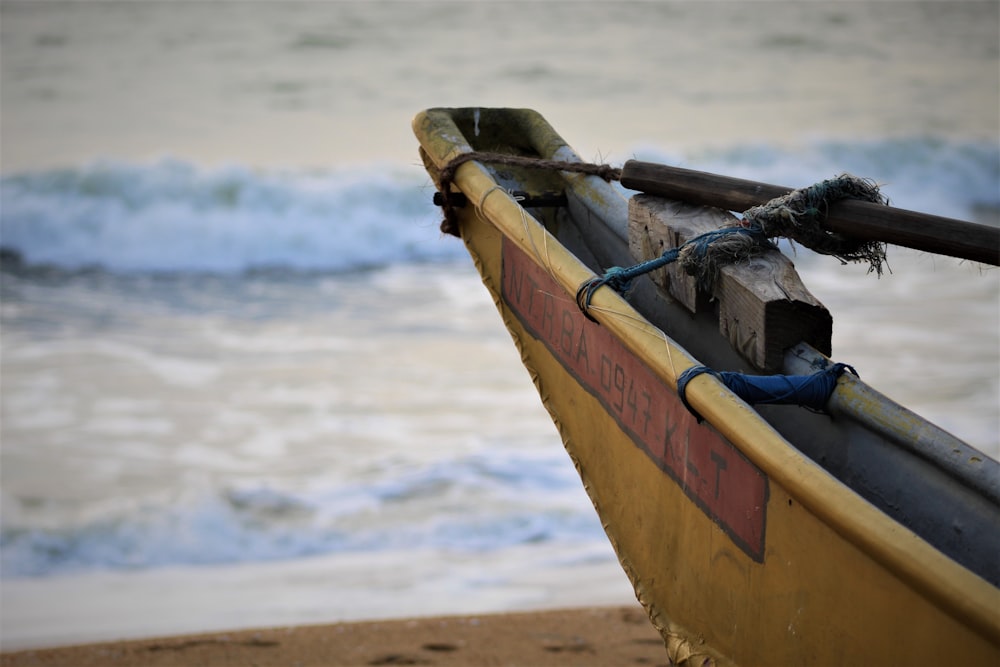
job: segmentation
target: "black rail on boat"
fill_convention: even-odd
[[[533,194],[523,191],[510,191],[509,194],[513,197],[525,208],[564,207],[568,204],[568,200],[564,192],[553,192]],[[461,193],[453,193],[446,204],[457,208],[461,208],[469,204],[467,197]],[[433,196],[433,203],[437,206],[442,206],[446,203],[444,198],[440,192],[435,192]]]

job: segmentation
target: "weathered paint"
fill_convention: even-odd
[[[602,405],[634,443],[710,517],[727,533],[737,546],[755,560],[763,562],[768,491],[767,477],[709,425],[697,423],[676,395],[647,366],[608,331],[584,316],[574,300],[562,291],[549,274],[506,238],[503,243],[502,293],[505,302],[522,323]]]

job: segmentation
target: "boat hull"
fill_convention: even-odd
[[[689,397],[707,421],[699,423],[683,406],[676,392],[676,377],[695,361],[609,289],[595,295],[592,322],[576,305],[575,288],[593,274],[509,196],[497,189],[497,182],[482,166],[470,164],[455,183],[475,205],[458,212],[461,235],[510,333],[643,606],[662,635],[673,664],[763,664],[996,664],[1000,659],[1000,591],[934,549],[909,530],[884,515],[795,448],[745,404],[708,377],[690,384]],[[424,115],[414,122],[432,173],[457,152],[441,150],[439,125],[447,120]]]

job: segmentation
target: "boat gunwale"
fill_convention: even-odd
[[[710,374],[699,375],[687,385],[687,399],[710,424],[771,479],[838,534],[909,585],[1000,647],[1000,589],[939,551],[920,536],[882,512],[789,443],[755,411]],[[499,186],[489,168],[473,160],[457,168],[452,183],[477,205],[478,214],[488,220],[552,276],[570,294],[596,274],[565,248],[546,228]],[[679,344],[645,318],[614,290],[598,290],[593,297],[591,316],[614,334],[674,391],[679,373],[697,362]],[[455,122],[453,115],[470,109],[427,109],[414,117],[413,128],[427,157],[440,169],[459,154],[474,150]],[[542,158],[580,159],[538,112],[528,109],[491,109],[491,113],[501,113],[528,138]],[[598,198],[621,195],[598,177],[565,173],[565,179],[578,195],[585,190]]]

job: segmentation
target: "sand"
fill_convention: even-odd
[[[0,666],[13,667],[33,665],[87,667],[101,665],[158,667],[177,666],[281,666],[285,667],[394,665],[487,666],[513,665],[534,667],[551,666],[669,665],[663,643],[640,606],[602,607],[475,616],[436,617],[279,628],[115,642],[21,651],[0,654]]]

